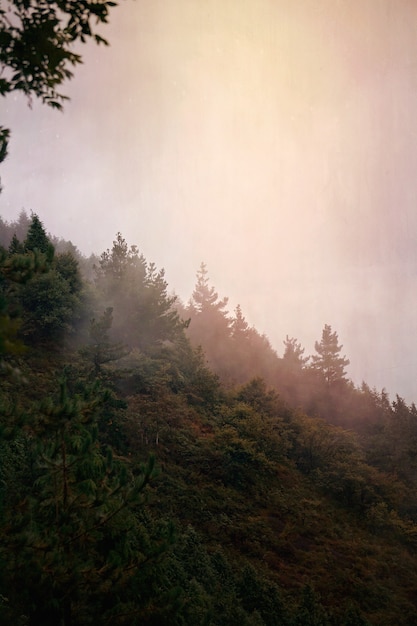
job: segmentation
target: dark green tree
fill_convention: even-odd
[[[33,343],[39,340],[61,340],[64,334],[73,329],[73,325],[81,310],[81,294],[83,286],[77,262],[71,254],[62,254],[54,257],[54,249],[38,216],[33,214],[24,243],[20,244],[16,236],[13,236],[8,252],[3,252],[0,261],[0,285],[4,331],[0,329],[0,333],[7,337],[6,326],[12,324],[15,329],[19,328],[20,337]]]
[[[21,254],[25,252],[24,246],[18,239],[15,233],[14,233],[8,249],[9,254]]]
[[[346,375],[345,368],[351,362],[344,357],[339,356],[343,346],[338,344],[338,336],[336,332],[332,332],[331,326],[326,324],[322,332],[322,337],[320,342],[315,341],[315,349],[317,354],[311,356],[312,365],[312,369],[322,376],[327,385],[330,386],[337,383],[346,381]]]
[[[36,214],[32,214],[32,218],[24,244],[23,243],[25,252],[33,252],[37,251],[44,254],[48,262],[52,262],[54,255],[54,248],[46,233],[45,229],[40,219]]]
[[[21,315],[22,319],[21,332],[24,338],[32,343],[45,340],[59,342],[72,330],[74,322],[80,308],[80,301],[77,294],[71,292],[71,285],[60,275],[56,269],[52,269],[48,272],[36,275],[22,287],[19,298],[22,309]]]
[[[105,306],[113,308],[113,335],[116,340],[132,347],[147,351],[158,349],[165,344],[174,342],[182,334],[184,326],[174,306],[176,300],[175,296],[169,296],[163,270],[158,271],[153,263],[148,264],[136,246],[129,247],[122,235],[118,233],[111,249],[102,254],[96,272],[96,285]]]
[[[98,319],[93,318],[90,323],[90,343],[81,351],[84,357],[91,361],[95,375],[99,375],[104,365],[118,360],[130,352],[123,344],[111,342],[109,334],[113,321],[113,309],[109,306]]]
[[[26,496],[3,480],[0,487],[1,502],[7,505],[1,509],[0,593],[14,610],[14,620],[25,615],[30,626],[80,625],[94,623],[118,623],[118,616],[127,612],[133,625],[147,612],[146,588],[138,588],[139,579],[143,582],[143,564],[159,554],[160,546],[151,544],[147,528],[140,521],[143,504],[143,492],[152,475],[152,462],[134,474],[127,463],[117,458],[109,446],[103,447],[98,438],[97,422],[106,400],[106,394],[85,385],[82,394],[69,394],[64,376],[61,381],[59,396],[46,399],[25,415],[18,416],[14,424],[3,417],[0,424],[2,433],[18,443],[25,432],[29,435],[32,469],[26,472]]]
[[[329,626],[331,624],[326,611],[320,601],[320,596],[314,591],[310,585],[306,585],[303,590],[302,597],[294,622],[294,626]]]
[[[20,316],[21,310],[19,298],[22,290],[30,279],[35,275],[46,270],[46,261],[45,256],[37,250],[28,254],[19,252],[20,246],[14,244],[9,252],[0,247],[0,371],[8,373],[12,373],[18,371],[5,360],[8,356],[23,352],[24,346],[19,335],[22,323]]]

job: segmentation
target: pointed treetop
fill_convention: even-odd
[[[19,240],[16,235],[16,233],[14,233],[8,249],[9,254],[13,255],[14,254],[23,254],[25,250],[24,246]]]
[[[316,355],[312,355],[312,368],[322,375],[328,385],[342,381],[346,381],[346,376],[345,367],[351,362],[344,357],[338,356],[344,346],[338,344],[338,336],[336,332],[332,332],[331,325],[325,324],[320,342],[315,342]]]
[[[249,326],[242,312],[240,304],[238,304],[235,310],[235,316],[232,320],[231,329],[233,338],[236,338],[244,336],[247,337],[249,334]]]
[[[226,313],[223,310],[227,304],[228,298],[226,297],[220,300],[218,295],[213,286],[209,286],[208,272],[207,271],[206,265],[203,261],[197,274],[197,282],[194,290],[192,296],[193,303],[198,312],[203,312],[207,310],[214,309]]]
[[[47,235],[43,225],[37,214],[33,213],[32,218],[24,244],[25,252],[33,252],[37,251],[46,255],[48,261],[52,261],[54,254],[54,248],[50,240]]]

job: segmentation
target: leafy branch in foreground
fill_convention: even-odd
[[[110,10],[118,3],[108,0],[81,1],[63,0],[7,0],[0,6],[0,95],[4,96],[14,91],[19,91],[29,98],[29,105],[33,96],[37,97],[44,103],[61,111],[63,102],[69,99],[58,90],[61,84],[73,76],[72,68],[82,62],[82,56],[74,50],[74,45],[92,40],[99,44],[107,45],[107,41],[95,31],[95,24],[107,24]],[[10,130],[0,127],[0,162],[6,158]]]

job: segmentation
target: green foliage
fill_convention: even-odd
[[[46,340],[51,341],[61,340],[72,328],[81,310],[81,298],[82,284],[77,262],[71,254],[61,254],[54,257],[54,248],[46,234],[43,226],[37,215],[33,215],[23,245],[13,236],[7,255],[3,255],[1,266],[3,282],[3,305],[6,321],[14,319],[15,328],[19,330],[19,335],[32,343]],[[4,330],[5,336],[10,335],[14,329]]]
[[[398,398],[391,404],[384,392],[350,386],[346,380],[330,384],[307,366],[299,342],[287,338],[288,355],[279,360],[266,339],[247,325],[239,306],[230,324],[213,289],[207,286],[206,337],[216,330],[223,350],[213,349],[213,359],[221,359],[226,388],[209,366],[205,352],[189,343],[162,274],[120,236],[98,262],[95,284],[89,286],[81,279],[74,253],[62,252],[47,260],[47,243],[38,227],[39,244],[23,252],[16,237],[8,251],[2,249],[1,284],[6,316],[17,321],[18,311],[27,332],[29,320],[37,349],[4,357],[19,364],[21,377],[0,379],[0,530],[4,539],[0,548],[0,623],[85,625],[95,623],[167,626],[298,626],[311,624],[317,626],[410,626],[416,623],[417,549],[417,500],[415,494],[416,409]],[[68,317],[59,317],[72,297],[84,302],[90,293],[90,334],[63,334],[63,324],[73,331],[76,308],[68,306]],[[293,398],[291,384],[302,403],[313,408],[315,418],[283,401]],[[328,424],[327,420],[358,424],[359,434]],[[142,461],[155,454],[159,473]],[[189,331],[202,314],[195,303]],[[66,371],[57,394],[56,369]],[[49,314],[57,332],[45,332]],[[133,349],[127,350],[120,338],[125,337]]]
[[[69,331],[76,311],[79,305],[79,300],[75,294],[71,293],[70,284],[54,269],[46,273],[37,275],[21,289],[19,300],[23,310],[22,335],[32,342],[42,340],[61,340],[65,333]]]
[[[54,255],[54,248],[46,234],[46,232],[42,223],[37,215],[33,214],[26,238],[23,244],[25,252],[33,252],[37,251],[45,255],[48,262],[51,263]]]
[[[113,308],[113,335],[116,340],[132,347],[136,347],[148,352],[159,348],[166,343],[175,341],[182,333],[184,327],[174,307],[176,298],[168,296],[166,283],[163,270],[157,271],[153,263],[148,264],[142,255],[140,255],[136,246],[129,247],[119,232],[112,248],[101,255],[99,265],[96,269],[96,285],[107,306]]]
[[[58,90],[64,81],[73,77],[72,68],[82,62],[82,56],[74,51],[74,44],[83,43],[92,40],[99,44],[107,44],[106,40],[95,31],[94,25],[107,23],[111,7],[117,6],[113,0],[81,1],[77,2],[42,0],[5,0],[0,9],[0,95],[4,96],[14,91],[22,92],[30,101],[34,95],[44,103],[56,109],[62,109],[62,104],[67,98]],[[10,130],[0,127],[0,163],[6,156]]]
[[[91,319],[89,332],[90,336],[90,343],[81,350],[82,355],[92,362],[96,377],[101,371],[103,365],[116,361],[130,353],[122,344],[115,344],[110,341],[109,334],[113,321],[112,308],[108,307],[98,320]]]
[[[21,434],[13,439],[15,471],[12,484],[2,476],[2,546],[0,550],[2,592],[19,614],[27,615],[30,623],[55,624],[59,622],[81,624],[107,619],[123,612],[134,602],[134,615],[139,615],[145,607],[135,605],[133,591],[145,562],[159,554],[159,548],[151,544],[139,515],[143,502],[142,492],[152,476],[153,462],[134,475],[126,464],[114,456],[110,448],[103,448],[97,438],[97,417],[105,398],[86,388],[83,396],[69,396],[64,378],[61,382],[59,396],[42,401],[21,424],[28,434],[34,467],[27,477],[28,494],[22,497],[22,489],[13,490],[17,475],[17,459],[22,465]],[[114,598],[118,598],[117,605],[108,606],[107,599],[110,587]],[[13,450],[9,445],[9,457]]]
[[[320,602],[320,599],[310,586],[308,584],[303,590],[302,599],[294,620],[294,626],[330,626],[330,622],[327,614]]]

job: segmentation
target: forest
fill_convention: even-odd
[[[417,406],[365,384],[355,385],[347,375],[348,358],[330,319],[318,328],[314,354],[308,356],[297,337],[285,336],[280,356],[267,337],[248,323],[241,305],[229,312],[227,297],[218,294],[204,262],[196,270],[196,285],[187,302],[180,302],[161,270],[119,232],[103,252],[86,257],[61,233],[48,233],[38,213],[22,211],[14,222],[0,218],[0,620],[1,626],[118,626],[414,626],[417,622]],[[48,0],[6,0],[0,9],[0,97],[17,93],[60,110],[67,98],[60,88],[82,61],[80,44],[108,42],[95,30],[105,24],[116,2],[52,2]],[[14,136],[9,128],[0,125],[0,162],[5,161]]]
[[[70,241],[47,233],[39,216],[22,211],[15,222],[0,221],[0,369],[0,623],[33,626],[108,624],[200,626],[410,626],[417,623],[417,408],[398,396],[393,399],[364,383],[358,388],[346,376],[348,362],[336,331],[327,323],[319,330],[314,355],[308,356],[297,338],[285,337],[280,357],[267,338],[248,324],[239,305],[234,312],[227,311],[228,300],[217,293],[204,262],[197,271],[195,288],[187,304],[173,296],[164,274],[119,232],[108,249],[86,259]]]

